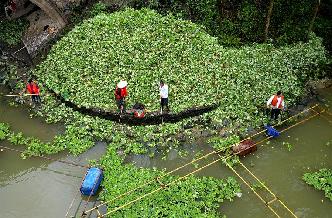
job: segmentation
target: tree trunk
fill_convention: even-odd
[[[267,41],[269,29],[271,17],[272,16],[272,12],[274,3],[274,0],[270,0],[270,2],[268,8],[268,12],[267,14],[265,27],[264,34],[264,42],[266,42]]]
[[[315,20],[317,16],[321,2],[322,1],[318,0],[314,10],[314,13],[309,26],[308,31],[308,33],[309,35],[312,30],[314,23]]]

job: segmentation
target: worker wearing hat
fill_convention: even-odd
[[[118,108],[120,110],[120,114],[121,112],[122,114],[125,109],[125,99],[128,94],[127,91],[127,81],[121,80],[117,85],[115,91],[115,98]]]

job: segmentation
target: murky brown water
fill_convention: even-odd
[[[277,139],[271,140],[270,144],[258,147],[258,151],[241,160],[245,165],[258,177],[299,217],[307,218],[316,217],[323,218],[331,217],[332,211],[332,203],[325,198],[322,191],[318,191],[307,185],[301,179],[303,173],[325,167],[332,168],[332,125],[322,117],[316,117],[302,125],[293,128],[285,132]],[[38,218],[48,217],[53,218],[64,217],[69,206],[79,190],[80,184],[85,172],[85,168],[75,167],[57,162],[52,162],[37,158],[22,160],[16,152],[6,150],[0,153],[0,217],[7,218],[25,217]],[[217,163],[196,174],[202,176],[212,176],[218,178],[223,178],[234,175],[241,184],[243,193],[241,198],[237,198],[232,202],[224,202],[220,208],[220,212],[228,217],[258,218],[263,217],[274,217],[273,213],[238,179],[234,173],[219,163]],[[0,122],[8,122],[15,131],[21,131],[25,134],[38,137],[44,140],[51,140],[54,135],[62,131],[62,126],[49,125],[38,119],[30,119],[27,109],[9,107],[0,96]],[[133,156],[127,159],[128,162],[134,162],[137,166],[146,167],[154,167],[171,170],[190,161],[198,153],[202,154],[212,151],[203,141],[192,144],[184,147],[188,153],[187,157],[181,158],[176,150],[171,150],[167,156],[166,160],[162,160],[162,154],[156,153],[154,159],[147,156]],[[76,158],[66,154],[59,154],[54,157],[86,165],[89,159],[96,159],[105,152],[105,144],[99,143],[96,147]],[[271,206],[283,217],[292,217],[278,204],[271,203]],[[321,91],[327,100],[326,104],[332,106],[332,89]],[[195,169],[194,164],[177,172],[178,175],[183,175]],[[254,180],[238,166],[237,171],[249,182]],[[199,167],[218,157],[213,155],[199,163]],[[288,151],[282,142],[288,142],[293,145],[292,150]],[[1,145],[21,149],[20,146],[13,146],[2,140]],[[80,202],[76,201],[71,212],[71,216]],[[270,201],[271,197],[262,191],[258,191]],[[325,145],[329,141],[331,142],[330,146]]]
[[[83,177],[86,171],[86,168],[77,167],[59,162],[50,161],[39,158],[31,158],[24,160],[20,158],[20,153],[4,149],[0,153],[0,218],[55,218],[64,217],[72,201],[77,194]],[[63,126],[59,125],[50,125],[37,118],[30,119],[28,108],[18,107],[11,107],[8,105],[7,98],[0,95],[0,122],[5,122],[10,124],[12,130],[17,132],[21,131],[28,136],[33,136],[45,141],[49,141],[57,134],[63,132]],[[97,145],[92,149],[78,157],[74,157],[65,153],[51,156],[53,158],[73,162],[82,165],[87,165],[89,159],[96,159],[105,153],[106,143],[97,143]],[[5,141],[0,141],[0,146],[23,150],[23,146],[14,146]],[[81,199],[80,193],[73,205],[70,215],[74,214],[77,207]],[[81,205],[84,206],[86,202],[84,198]],[[6,93],[6,90],[2,88],[0,92]],[[93,199],[89,206],[92,205],[95,199]]]
[[[302,124],[285,131],[279,138],[271,140],[268,144],[264,143],[258,146],[258,150],[253,154],[241,159],[244,165],[270,189],[297,217],[306,218],[310,218],[314,217],[325,218],[332,217],[332,202],[325,198],[322,191],[318,191],[304,183],[301,178],[305,172],[314,171],[324,167],[328,168],[332,168],[332,116],[324,112],[322,115],[314,118]],[[276,217],[254,193],[229,169],[218,162],[200,172],[196,175],[205,176],[212,176],[218,178],[224,178],[228,176],[235,176],[240,183],[243,191],[241,198],[237,198],[232,202],[224,202],[220,208],[220,212],[228,217],[255,218]],[[127,159],[128,162],[133,162],[140,167],[155,167],[170,170],[182,165],[192,160],[197,152],[206,154],[212,150],[203,143],[187,147],[188,156],[185,158],[181,158],[176,151],[172,150],[168,155],[167,160],[161,160],[162,155],[157,155],[152,159],[147,156],[133,156]],[[269,205],[278,213],[280,217],[293,217],[277,200]],[[325,100],[325,106],[329,106],[329,112],[331,112],[332,104],[332,89],[321,90],[321,93]],[[245,171],[241,166],[234,169],[247,181],[252,184],[259,184],[247,171]],[[273,196],[263,189],[258,189],[258,193],[262,196],[265,201],[273,200]],[[194,165],[180,170],[176,174],[183,175],[194,170]],[[199,167],[218,158],[214,154],[203,162],[199,162]],[[289,143],[293,146],[290,152],[283,143]],[[259,141],[263,137],[257,137],[255,141]],[[329,141],[331,145],[326,145]],[[308,116],[312,114],[308,112]]]

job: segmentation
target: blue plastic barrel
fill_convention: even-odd
[[[280,132],[279,132],[275,129],[272,127],[268,125],[265,126],[267,135],[270,136],[274,138],[279,136],[280,134]]]
[[[83,180],[82,184],[80,188],[81,193],[88,196],[91,195],[95,195],[98,189],[103,178],[103,172],[101,169],[94,167],[93,168],[89,168]]]

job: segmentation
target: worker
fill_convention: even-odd
[[[140,103],[136,103],[133,107],[132,111],[135,118],[144,118],[146,110],[145,111],[145,107],[144,105]]]
[[[127,90],[127,81],[121,80],[117,85],[115,89],[114,96],[115,94],[115,98],[117,105],[117,106],[120,111],[120,113],[124,113],[122,112],[125,111],[125,99],[127,96],[128,95]]]
[[[161,80],[160,83],[159,92],[160,90],[160,100],[161,108],[161,112],[162,114],[166,107],[166,109],[167,113],[169,111],[168,102],[168,85],[163,82],[165,81]]]
[[[31,99],[33,103],[37,104],[38,102],[38,105],[41,101],[40,94],[40,90],[38,85],[36,81],[32,79],[29,79],[27,84],[26,87],[26,91],[31,95]]]
[[[283,96],[281,91],[278,91],[276,94],[276,95],[271,96],[269,100],[267,102],[267,107],[270,108],[271,108],[271,119],[277,120],[279,115],[280,114],[282,109],[284,109],[285,104],[284,101],[284,96]]]

